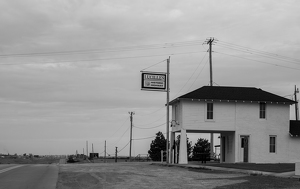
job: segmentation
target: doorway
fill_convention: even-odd
[[[249,162],[249,136],[240,136],[240,145],[241,143],[240,150],[240,160],[241,162],[245,162],[245,163]]]
[[[226,139],[223,135],[222,139],[221,148],[222,151],[221,152],[222,161],[224,164],[225,160],[225,153],[226,155],[225,143]]]

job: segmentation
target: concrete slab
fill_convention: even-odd
[[[176,164],[156,163],[152,163],[155,164],[160,164],[166,166],[171,166],[187,168],[195,168],[212,170],[225,171],[231,172],[240,173],[251,175],[255,175],[272,176],[285,178],[289,178],[300,179],[300,175],[295,175],[295,171],[280,173],[269,172],[249,170],[241,169],[229,168],[210,166],[205,165],[187,164],[184,165],[180,164]]]

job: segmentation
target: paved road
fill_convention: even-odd
[[[0,165],[0,189],[55,189],[58,176],[59,169],[58,165],[54,164],[38,164],[22,165],[18,165]]]

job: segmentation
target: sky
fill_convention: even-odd
[[[146,154],[157,131],[166,132],[166,92],[141,91],[141,71],[166,72],[166,59],[170,58],[170,100],[208,84],[210,82],[207,39],[214,39],[212,58],[214,86],[222,86],[257,87],[269,92],[292,99],[295,85],[300,86],[300,2],[295,0],[229,0],[225,1],[219,0],[154,0],[150,1],[132,0],[1,0],[0,4],[0,87],[0,153],[21,154],[28,153],[44,155],[86,153],[86,144],[88,140],[88,150],[103,155],[105,143],[108,154],[113,155],[117,146],[120,155],[129,155],[130,121],[128,112],[133,112],[133,132],[132,155]],[[209,135],[187,134],[193,145],[199,137],[209,137]],[[294,107],[291,106],[291,119],[295,119]]]

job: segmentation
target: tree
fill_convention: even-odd
[[[189,138],[187,138],[187,155],[189,158],[192,152],[192,142],[189,142]],[[182,135],[178,135],[176,138],[175,145],[176,143],[177,148],[177,152],[179,152],[180,144],[180,136]]]
[[[210,153],[210,144],[207,139],[199,138],[195,144],[193,148],[193,150],[192,155],[193,159],[201,159],[201,154],[206,154]]]
[[[150,145],[150,150],[148,150],[148,153],[150,157],[153,161],[161,161],[161,150],[165,151],[166,149],[166,140],[162,132],[158,131],[160,132],[156,133],[156,138],[153,140],[152,141]]]

